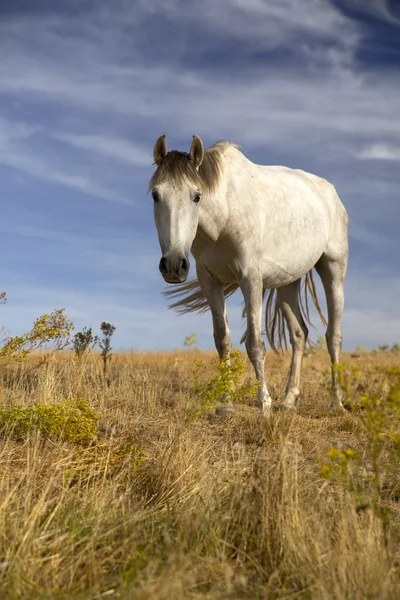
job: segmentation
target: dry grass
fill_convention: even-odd
[[[96,437],[88,448],[73,445],[32,432],[24,441],[14,439],[11,431],[2,434],[0,452],[0,598],[7,599],[115,598],[144,600],[290,598],[331,599],[400,598],[399,510],[395,496],[388,497],[390,520],[386,523],[374,509],[359,510],[351,494],[342,484],[321,478],[319,458],[325,460],[329,447],[357,449],[365,458],[357,468],[361,483],[370,469],[366,451],[367,439],[360,412],[340,416],[327,412],[329,361],[324,351],[305,358],[302,399],[297,415],[275,414],[264,420],[253,407],[243,405],[234,416],[222,418],[208,412],[190,420],[191,407],[200,401],[191,390],[194,353],[120,354],[112,360],[109,385],[104,385],[99,357],[92,356],[77,364],[69,352],[35,369],[35,357],[23,366],[7,368],[3,377],[0,407],[60,402],[73,398],[84,398],[100,416]],[[360,365],[362,389],[372,392],[384,385],[384,368],[390,364],[399,366],[399,357],[384,353],[343,359]],[[267,356],[268,385],[273,398],[282,398],[290,356]],[[121,450],[127,447],[143,450],[143,460],[134,460]],[[381,371],[372,377],[370,370],[376,363]],[[209,364],[213,354],[201,355]]]

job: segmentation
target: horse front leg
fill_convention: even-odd
[[[261,277],[257,275],[254,275],[243,279],[240,285],[244,298],[247,317],[247,332],[245,344],[248,356],[253,366],[257,380],[259,384],[258,398],[258,402],[263,414],[269,414],[272,402],[265,381],[264,367],[266,351],[265,345],[261,335],[262,317],[263,291],[263,283]]]
[[[231,335],[228,325],[224,289],[224,284],[212,277],[202,266],[198,265],[196,267],[198,280],[208,302],[212,314],[215,345],[220,359],[229,362],[231,349]]]
[[[215,345],[221,362],[226,361],[230,366],[231,340],[231,336],[227,319],[224,289],[224,285],[209,274],[205,269],[198,265],[197,268],[197,277],[203,291],[207,299],[212,314]],[[232,406],[227,406],[231,396],[231,391],[229,388],[222,396],[219,400],[223,404],[216,407],[216,414],[222,415],[229,414],[234,410]]]

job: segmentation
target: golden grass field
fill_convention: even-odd
[[[10,426],[2,429],[0,453],[0,599],[22,599],[113,598],[142,600],[219,599],[400,599],[400,546],[398,416],[395,410],[384,414],[392,436],[376,439],[364,411],[356,407],[362,393],[386,401],[392,381],[387,366],[400,367],[400,357],[393,353],[343,354],[343,363],[355,365],[356,379],[347,385],[356,408],[344,416],[329,412],[329,357],[324,350],[305,358],[300,404],[297,415],[276,413],[264,419],[246,398],[233,416],[217,417],[193,390],[193,362],[195,357],[205,359],[207,378],[217,368],[210,363],[216,354],[197,351],[151,354],[118,354],[111,359],[108,385],[104,384],[100,358],[93,354],[77,362],[72,353],[64,352],[42,365],[34,355],[25,364],[3,367],[0,407],[61,403],[70,398],[84,398],[100,416],[95,436],[88,446],[69,442],[34,429],[21,437]],[[290,357],[267,354],[266,369],[270,393],[275,401],[283,397]],[[252,371],[247,363],[246,377],[251,381]],[[380,446],[378,459],[370,447]]]

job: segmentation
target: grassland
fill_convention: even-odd
[[[344,378],[353,410],[345,415],[329,413],[329,359],[323,350],[305,358],[301,400],[297,415],[275,413],[265,420],[245,397],[233,416],[217,417],[193,390],[193,362],[196,357],[205,359],[204,378],[210,378],[216,367],[210,363],[214,355],[191,351],[160,354],[119,354],[111,360],[108,382],[104,382],[100,357],[91,355],[78,362],[67,351],[42,365],[38,356],[21,365],[3,366],[0,408],[61,404],[73,398],[84,399],[98,416],[95,438],[85,443],[37,426],[20,430],[8,422],[1,431],[0,458],[0,593],[1,599],[31,599],[104,598],[171,600],[190,599],[400,599],[400,548],[398,415],[389,402],[395,371],[387,372],[387,366],[400,367],[399,356],[389,353],[344,355]],[[269,391],[274,399],[282,398],[290,356],[267,355]],[[375,407],[360,407],[365,397],[375,398]],[[374,422],[374,409],[383,417]],[[251,370],[247,364],[246,376],[251,382]]]

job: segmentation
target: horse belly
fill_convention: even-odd
[[[262,267],[264,286],[268,288],[274,288],[284,286],[295,281],[311,270],[326,249],[329,237],[329,220],[322,220],[318,212],[313,215],[311,210],[311,214],[305,215],[303,219],[298,214],[295,222],[280,223],[280,227],[272,229],[268,228],[268,234],[264,240],[262,256]]]

